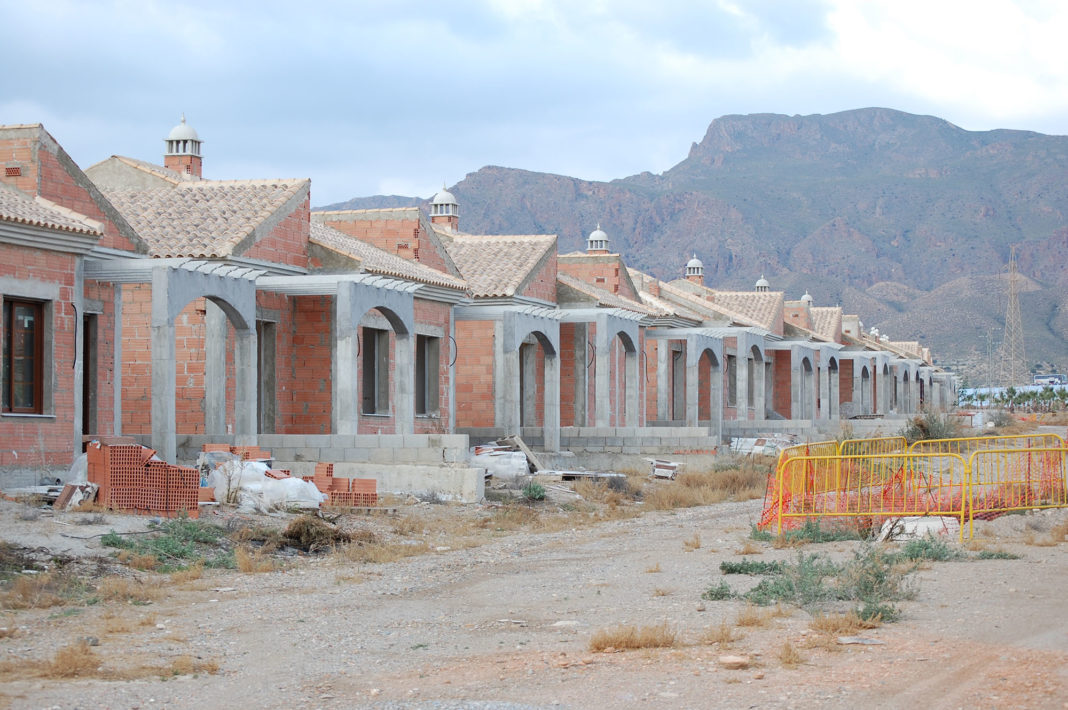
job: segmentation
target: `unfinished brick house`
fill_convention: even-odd
[[[762,278],[752,292],[720,291],[703,285],[703,265],[694,255],[684,277],[667,283],[626,267],[599,226],[589,235],[586,252],[559,255],[554,235],[469,235],[459,231],[459,203],[445,188],[432,199],[429,217],[419,208],[311,212],[309,180],[205,180],[201,141],[184,119],[167,137],[163,166],[115,155],[82,172],[40,125],[0,127],[0,154],[6,162],[0,196],[0,295],[4,308],[2,437],[21,458],[0,451],[0,469],[24,466],[31,450],[48,466],[67,466],[85,435],[135,435],[169,461],[194,459],[202,443],[258,444],[297,473],[321,460],[335,462],[337,475],[374,475],[392,489],[450,490],[465,499],[480,497],[480,475],[465,465],[468,442],[515,432],[546,450],[572,449],[626,453],[710,449],[727,434],[830,425],[849,415],[910,413],[922,405],[948,407],[955,394],[953,378],[931,366],[930,354],[916,343],[896,343],[862,329],[858,318],[813,305],[810,295],[788,302]]]
[[[114,433],[117,419],[118,383],[112,378],[116,329],[112,286],[86,273],[90,253],[137,256],[147,249],[136,233],[40,124],[0,126],[0,161],[4,165],[0,180],[0,298],[3,326],[0,335],[3,377],[0,386],[0,471],[14,475],[66,469],[80,449],[83,432]]]

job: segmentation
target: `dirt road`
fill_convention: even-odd
[[[432,538],[431,553],[381,564],[347,562],[338,556],[300,559],[269,573],[210,572],[200,579],[177,584],[150,575],[168,590],[149,605],[103,604],[71,610],[4,611],[0,624],[12,630],[0,643],[6,664],[50,658],[61,646],[90,635],[96,656],[109,665],[180,656],[218,662],[218,672],[124,681],[12,677],[0,691],[1,700],[16,708],[295,708],[625,708],[646,705],[659,708],[1068,707],[1068,583],[1067,544],[1042,545],[1043,537],[1068,511],[1008,516],[976,528],[988,547],[1018,554],[1022,558],[937,562],[915,573],[918,597],[900,604],[902,620],[860,634],[877,645],[843,645],[810,627],[811,615],[798,609],[736,623],[747,608],[739,601],[701,601],[701,592],[725,579],[736,592],[755,585],[757,578],[719,573],[720,562],[739,559],[746,544],[759,560],[794,560],[798,551],[749,540],[750,526],[759,514],[759,500],[664,512],[555,532],[486,532],[483,544],[463,550]],[[626,624],[646,626],[663,622],[679,635],[676,646],[596,654],[588,649],[592,633]],[[834,542],[804,547],[837,559],[850,557],[861,542]],[[734,628],[737,641],[709,645],[704,633],[725,624]],[[719,660],[727,654],[749,657],[747,668],[727,671]],[[801,657],[784,660],[787,643]],[[479,515],[472,506],[454,514]],[[5,529],[14,513],[5,507]]]

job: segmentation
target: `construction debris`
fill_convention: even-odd
[[[159,459],[154,450],[142,446],[126,444],[110,445],[96,441],[87,446],[87,473],[89,482],[98,486],[97,501],[102,505],[113,510],[166,517],[187,516],[198,517],[200,475],[196,468],[171,465]]]
[[[651,476],[658,478],[664,478],[674,480],[677,476],[678,472],[683,468],[684,463],[658,459],[647,459],[652,465]]]
[[[768,435],[761,437],[735,437],[731,439],[730,449],[731,453],[741,455],[757,455],[778,456],[781,450],[797,443],[794,437],[779,435]]]
[[[511,446],[520,451],[524,454],[529,464],[531,473],[537,473],[545,468],[534,453],[518,435],[511,435],[498,440],[498,444],[502,444],[506,446]]]
[[[68,483],[63,487],[62,491],[53,504],[53,509],[60,510],[68,510],[78,507],[83,501],[95,501],[99,487],[93,483],[78,484]]]

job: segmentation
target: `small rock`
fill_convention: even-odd
[[[381,690],[377,688],[373,688],[368,691],[368,693],[371,697],[375,697],[379,695],[381,692]]]
[[[763,672],[758,672],[753,675],[753,679],[760,680],[764,679],[765,675]]]
[[[718,657],[718,663],[723,667],[730,670],[736,670],[748,668],[751,659],[747,656],[726,655]]]
[[[703,602],[699,602],[696,607],[696,611],[701,612],[705,611],[706,607]]]
[[[615,651],[617,650],[613,647],[609,646],[609,647],[604,648],[602,652],[606,654],[613,653],[617,652]]]
[[[94,647],[99,646],[99,639],[94,636],[86,636],[81,639],[86,645]]]

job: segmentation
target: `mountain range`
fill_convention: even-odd
[[[762,274],[790,300],[810,291],[817,305],[839,305],[895,340],[919,340],[931,346],[938,363],[953,367],[974,382],[986,381],[1004,330],[1010,248],[1016,246],[1026,357],[1034,370],[1068,372],[1068,138],[1018,130],[966,131],[942,119],[880,108],[867,108],[826,115],[731,115],[714,120],[683,161],[661,174],[645,173],[603,182],[487,165],[450,188],[460,204],[462,231],[475,234],[557,234],[561,253],[585,249],[585,236],[599,224],[630,265],[665,279],[678,278],[693,253],[704,262],[706,283],[722,289],[749,289]],[[359,197],[324,209],[350,209],[425,204],[421,198],[394,196]]]

